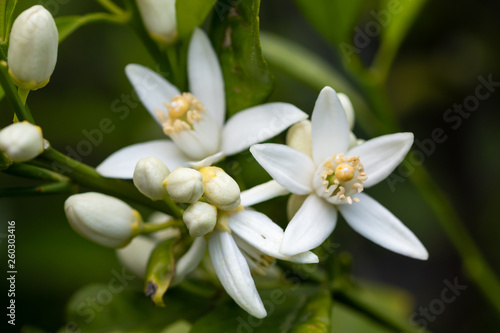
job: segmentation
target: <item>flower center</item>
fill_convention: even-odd
[[[330,159],[324,162],[319,168],[317,172],[318,178],[315,179],[315,187],[318,194],[333,203],[345,203],[352,204],[353,202],[359,202],[358,198],[352,196],[363,191],[363,182],[368,180],[362,164],[357,156],[344,157],[344,154],[336,154]]]
[[[184,130],[192,130],[194,123],[199,122],[203,117],[203,113],[206,111],[201,102],[190,93],[185,93],[172,98],[170,103],[166,102],[164,104],[168,112],[168,116],[163,110],[156,110],[156,115],[158,119],[163,125],[163,131],[170,136],[173,134],[178,133]]]

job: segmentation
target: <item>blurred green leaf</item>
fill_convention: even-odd
[[[97,22],[120,23],[125,23],[128,17],[113,14],[103,13],[91,13],[86,15],[78,15],[66,16],[55,18],[55,22],[59,33],[59,43],[60,43],[79,28],[87,24]]]
[[[5,43],[8,37],[13,17],[12,17],[15,7],[17,3],[17,0],[2,0],[0,3],[0,43]]]
[[[191,329],[192,325],[188,322],[184,320],[179,320],[174,323],[164,328],[161,333],[189,333]]]
[[[172,290],[164,297],[169,309],[155,307],[147,297],[139,290],[134,290],[130,287],[125,288],[120,283],[119,279],[113,279],[107,284],[93,284],[83,288],[74,295],[67,306],[67,325],[60,330],[63,332],[79,330],[86,333],[117,332],[127,332],[158,333],[168,326],[182,319],[192,321],[206,311],[207,304],[198,297],[194,297],[179,290]]]
[[[352,33],[361,13],[364,1],[362,0],[351,0],[347,1],[337,0],[319,0],[315,1],[303,0],[295,0],[295,2],[304,15],[309,21],[325,38],[334,43],[338,44],[346,40]]]
[[[0,85],[0,102],[2,100],[5,95],[5,93],[2,87]]]
[[[172,279],[173,279],[175,266],[174,259],[174,246],[177,241],[177,238],[171,238],[159,243],[153,251],[149,260],[145,280],[145,291],[146,295],[151,297],[151,299],[155,305],[163,307],[166,305],[163,300],[163,296],[168,288]]]
[[[332,299],[329,290],[322,289],[312,296],[309,299],[297,316],[297,321],[290,332],[293,333],[329,333],[331,324],[330,320],[332,308]]]
[[[23,333],[46,333],[48,332],[44,330],[37,327],[31,326],[23,326],[20,332]]]
[[[195,28],[202,25],[210,11],[213,7],[216,1],[217,0],[183,0],[181,1],[176,1],[177,26],[179,38],[183,39],[184,38],[189,36]]]
[[[220,59],[224,78],[227,104],[227,109],[230,116],[244,109],[264,102],[269,96],[273,89],[273,78],[263,57],[260,43],[259,30],[259,12],[260,0],[247,0],[232,3],[228,1],[219,1],[216,5],[212,23],[213,33],[211,34],[215,47]]]
[[[308,297],[318,289],[304,286],[299,288],[287,286],[283,286],[272,289],[259,290],[259,293],[267,312],[267,317],[264,319],[258,319],[250,315],[239,307],[231,300],[211,312],[194,323],[191,333],[209,333],[232,332],[262,332],[269,333],[289,331],[301,307],[305,304]]]

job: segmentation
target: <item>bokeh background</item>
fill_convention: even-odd
[[[445,111],[474,93],[480,76],[492,75],[494,81],[500,81],[499,1],[427,1],[405,40],[390,72],[387,89],[404,130],[413,132],[419,141],[429,138],[433,129],[443,128],[448,138],[424,161],[434,180],[445,190],[487,260],[500,276],[500,253],[499,249],[500,217],[497,201],[500,197],[498,176],[500,133],[499,121],[500,91],[495,92],[455,130],[442,119]],[[60,45],[58,63],[50,84],[46,88],[29,94],[29,104],[37,122],[53,145],[64,153],[75,149],[80,141],[86,139],[82,131],[97,129],[102,118],[111,118],[114,128],[82,161],[94,167],[116,149],[135,143],[163,137],[162,132],[141,105],[134,102],[129,105],[129,114],[123,119],[112,109],[126,96],[132,96],[132,88],[122,71],[127,63],[139,63],[154,67],[154,63],[132,31],[120,26],[97,24],[83,27]],[[16,264],[18,268],[16,289],[17,329],[26,323],[54,332],[65,323],[65,304],[78,289],[92,282],[109,282],[112,270],[121,268],[113,251],[84,240],[70,229],[63,212],[64,194],[47,197],[0,198],[0,260],[5,268],[7,220],[16,220]],[[412,296],[414,312],[439,298],[447,280],[467,285],[467,289],[427,324],[433,332],[496,331],[500,320],[464,273],[459,257],[431,211],[408,179],[398,185],[393,193],[385,181],[368,191],[413,230],[430,252],[430,260],[422,262],[403,257],[380,248],[360,236],[341,221],[333,235],[338,250],[352,253],[354,276],[404,289]],[[299,43],[339,68],[341,59],[303,17],[291,0],[261,1],[261,29],[276,33]],[[277,82],[271,100],[291,102],[310,114],[318,92],[300,83],[271,66]],[[57,16],[93,12],[101,9],[92,1],[47,0],[43,1],[20,1],[18,12],[36,3],[43,4]],[[282,225],[286,224],[284,199],[276,199],[280,205],[268,204],[260,207]],[[238,159],[252,164],[252,174],[244,172],[249,186],[268,178],[253,162],[249,154],[244,154]],[[34,184],[19,178],[0,174],[0,187],[7,187]],[[7,101],[1,100],[0,125],[5,127],[11,120],[12,113]],[[361,52],[362,59],[371,59],[377,40]],[[359,137],[366,137],[357,126],[355,130]]]

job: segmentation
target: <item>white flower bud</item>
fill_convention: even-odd
[[[188,207],[185,211],[183,215],[183,219],[192,237],[199,237],[203,236],[214,229],[217,219],[217,208],[207,203],[201,202],[196,202]]]
[[[152,38],[160,42],[171,43],[177,38],[177,29],[175,0],[137,0],[137,4],[144,24],[146,29]]]
[[[164,181],[163,184],[171,198],[175,201],[183,203],[196,203],[203,194],[204,189],[202,180],[203,180],[201,173],[198,171],[193,169],[180,167],[171,172]]]
[[[140,159],[136,165],[133,176],[133,182],[137,189],[146,196],[154,200],[161,200],[168,194],[162,183],[169,174],[169,168],[160,160],[153,157]]]
[[[208,202],[214,205],[221,210],[232,210],[236,208],[240,205],[240,190],[237,182],[221,169],[217,167],[204,167],[199,170],[203,176],[203,182],[205,189],[204,196]]]
[[[57,58],[58,42],[58,32],[52,15],[42,5],[35,5],[21,13],[16,19],[13,24],[10,36],[8,55],[9,72],[15,84],[21,88],[25,89],[34,90],[44,87],[48,82],[54,70]]]
[[[304,120],[298,123],[297,123],[290,127],[287,133],[286,140],[286,144],[291,147],[311,157],[312,157],[312,123],[308,120]]]
[[[139,233],[142,222],[139,213],[122,201],[113,197],[98,193],[91,192],[69,196],[65,203],[65,212],[68,220],[72,228],[83,237],[104,246],[118,248],[126,245]]]
[[[24,162],[34,158],[44,151],[43,135],[40,127],[25,121],[22,122],[14,123],[6,127],[0,131],[0,150],[4,152],[13,162]]]
[[[354,111],[353,106],[348,96],[342,93],[338,93],[337,95],[346,114],[346,115],[350,129],[351,130],[353,129],[355,121],[355,115]]]

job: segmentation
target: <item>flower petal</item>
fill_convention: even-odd
[[[164,111],[166,115],[167,111],[163,103],[166,102],[170,102],[171,98],[180,94],[179,90],[160,75],[146,67],[136,64],[128,64],[125,68],[125,72],[128,78],[142,103],[155,120],[160,124],[161,124],[156,115],[156,110]]]
[[[241,200],[241,205],[244,207],[248,207],[258,203],[266,201],[276,197],[289,194],[290,192],[274,180],[272,180],[265,183],[261,184],[249,189],[242,192],[240,196]]]
[[[108,156],[101,164],[96,167],[96,169],[103,177],[117,178],[132,179],[135,167],[138,161],[143,158],[150,157],[155,157],[163,161],[170,170],[186,165],[188,161],[188,157],[183,154],[172,141],[166,140],[156,140],[132,145],[121,149]]]
[[[293,255],[313,249],[322,244],[330,235],[336,226],[337,216],[337,211],[334,206],[323,199],[314,194],[310,194],[289,223],[285,231],[283,241],[281,245],[280,252],[286,255]]]
[[[283,237],[283,229],[276,224],[264,214],[254,211],[244,210],[229,216],[228,220],[231,231],[246,242],[263,253],[275,258],[300,263],[316,263],[319,261],[316,255],[309,251],[292,256],[283,255],[279,250]]]
[[[339,205],[338,209],[352,228],[365,237],[379,245],[397,253],[414,258],[424,260],[428,259],[428,252],[415,235],[395,216],[378,202],[366,194],[360,193],[356,195],[361,201],[350,205]]]
[[[173,286],[179,283],[184,279],[186,275],[193,271],[199,264],[202,259],[206,249],[207,243],[203,237],[197,237],[189,249],[177,262],[175,268],[175,274],[171,284]]]
[[[239,306],[253,316],[259,318],[264,318],[267,314],[256,288],[249,269],[248,264],[229,233],[215,230],[212,235],[209,241],[209,252],[212,263],[216,273],[221,283],[227,292]]]
[[[285,103],[269,103],[247,109],[239,112],[230,118],[225,125],[222,132],[222,149],[226,155],[232,155],[242,151],[254,144],[265,141],[277,135],[293,124],[307,118],[307,114],[291,104]]]
[[[224,83],[220,66],[217,56],[207,36],[200,28],[194,30],[190,43],[188,54],[188,73],[190,90],[195,97],[199,99],[221,129],[225,119],[225,100]]]
[[[320,93],[317,100],[311,117],[312,125],[312,141],[313,159],[318,166],[329,158],[338,153],[343,153],[347,150],[349,142],[349,127],[346,115],[341,103],[335,91],[329,87],[325,87]]]
[[[363,165],[368,178],[364,183],[364,187],[369,187],[378,183],[387,177],[402,161],[410,149],[413,142],[413,133],[399,133],[381,136],[365,142],[351,149],[347,154],[350,156],[359,156],[360,160]]]
[[[210,166],[220,161],[225,157],[224,153],[221,151],[202,159],[204,160],[196,161],[190,161],[188,162],[191,167],[197,169],[199,169],[206,166]]]
[[[298,194],[308,194],[313,191],[312,182],[316,167],[311,159],[306,155],[294,149],[284,145],[276,144],[259,144],[251,146],[250,150],[257,161],[275,180],[291,192]]]

